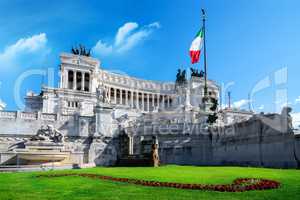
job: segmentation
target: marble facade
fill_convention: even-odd
[[[217,109],[219,118],[216,125],[230,131],[237,123],[242,125],[235,130],[237,140],[233,140],[231,135],[226,136],[222,135],[224,139],[220,140],[218,134],[212,134],[206,121],[210,112],[207,105],[203,103],[204,91],[204,79],[199,77],[192,77],[183,85],[178,85],[173,82],[159,82],[140,79],[123,74],[111,72],[102,68],[100,61],[94,58],[64,53],[60,57],[60,80],[57,88],[43,86],[39,95],[29,91],[25,98],[25,112],[17,111],[13,112],[5,111],[0,111],[0,158],[0,165],[11,165],[22,143],[38,133],[41,127],[50,125],[64,135],[63,150],[69,153],[68,163],[79,164],[114,165],[124,153],[132,156],[141,153],[141,143],[149,137],[158,136],[159,156],[163,163],[206,165],[216,165],[226,163],[226,159],[232,163],[243,164],[242,157],[238,152],[234,152],[235,158],[230,161],[227,149],[232,148],[245,137],[243,145],[247,146],[247,137],[252,135],[254,137],[264,134],[265,130],[252,128],[262,126],[260,121],[247,122],[253,118],[254,113],[227,109],[223,110]],[[214,81],[208,80],[208,95],[218,100],[220,91],[219,87]],[[285,162],[289,166],[296,167],[296,162],[290,154],[294,150],[290,147],[289,159],[276,162],[273,166],[283,166]],[[277,141],[273,143],[282,149],[293,142],[291,134],[286,134],[289,141],[281,146]],[[127,143],[122,145],[121,134],[125,134]],[[244,152],[250,156],[255,150],[248,151]],[[297,139],[297,152],[299,152],[299,139]],[[270,133],[272,128],[266,128]],[[230,141],[236,141],[232,145]],[[256,129],[255,133],[250,131]],[[251,163],[250,157],[247,161]],[[254,144],[252,148],[257,148]]]
[[[87,116],[91,116],[94,114],[93,110],[96,104],[96,91],[99,86],[105,87],[107,99],[108,103],[114,107],[122,107],[130,109],[134,109],[140,112],[149,112],[161,109],[167,109],[177,106],[182,103],[181,91],[176,90],[174,82],[160,82],[143,80],[122,74],[113,73],[109,71],[102,69],[100,61],[94,58],[64,53],[60,56],[61,61],[60,70],[60,82],[58,88],[43,87],[40,95],[29,92],[25,98],[26,102],[25,112],[35,112],[71,114],[78,112],[82,115]],[[202,103],[204,80],[196,77],[188,82],[191,94],[191,105],[197,107]],[[212,81],[208,81],[209,94],[217,98],[219,95],[219,87]]]

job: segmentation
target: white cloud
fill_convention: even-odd
[[[47,50],[46,47],[47,41],[47,37],[45,33],[39,33],[41,34],[34,35],[30,37],[24,38],[19,39],[17,42],[6,47],[3,52],[0,53],[0,62],[1,66],[10,66],[18,61],[18,56],[20,56],[34,53],[39,52],[40,55],[42,55],[42,50]]]
[[[258,108],[259,110],[263,110],[265,106],[264,105],[260,105]]]
[[[96,52],[101,52],[102,55],[107,55],[111,53],[113,49],[112,45],[109,45],[105,43],[100,40],[99,40],[93,48],[93,51]]]
[[[299,128],[300,126],[300,113],[291,113],[293,126],[295,128]]]
[[[93,53],[97,54],[98,55],[104,56],[115,53],[123,53],[128,51],[139,44],[147,38],[153,33],[153,31],[160,28],[160,26],[159,22],[154,22],[140,28],[138,24],[135,22],[128,22],[119,28],[117,32],[113,43],[111,44],[106,43],[101,40],[100,39],[92,49]]]
[[[10,59],[17,55],[18,54],[23,52],[27,52],[30,53],[35,52],[46,46],[47,40],[47,38],[45,33],[40,33],[42,34],[35,35],[31,37],[19,39],[16,43],[9,46],[5,48],[4,52],[0,53],[0,59],[7,60],[5,59]]]
[[[231,104],[231,108],[236,109],[240,109],[245,106],[248,105],[249,102],[251,102],[251,99],[250,101],[246,99],[243,99],[236,101],[232,103]],[[228,108],[229,105],[227,104],[222,104],[222,106],[221,104],[222,108]]]
[[[160,28],[161,26],[159,22],[154,22],[150,24],[147,26],[151,28],[153,27],[156,28]]]
[[[129,50],[135,46],[150,35],[152,32],[152,30],[150,30],[144,29],[146,30],[142,30],[135,33],[128,37],[126,41],[124,43],[117,51],[120,52],[124,52]]]
[[[295,99],[295,104],[296,104],[300,103],[300,95],[299,97]]]
[[[239,109],[249,103],[249,100],[243,99],[240,100],[235,102],[231,105],[235,108],[238,108]]]
[[[3,110],[6,106],[6,105],[0,98],[0,110]]]
[[[118,46],[122,44],[128,35],[130,35],[130,34],[134,29],[138,28],[139,25],[137,23],[133,22],[128,22],[123,25],[123,26],[119,28],[115,39],[115,45]]]

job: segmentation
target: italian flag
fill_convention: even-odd
[[[192,42],[191,46],[190,47],[190,55],[192,64],[199,62],[200,57],[201,49],[203,45],[203,38],[204,34],[203,33],[203,29],[199,30],[196,36]]]

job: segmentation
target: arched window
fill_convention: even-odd
[[[74,72],[72,71],[68,71],[68,89],[73,89],[74,81]]]
[[[82,73],[80,72],[76,72],[76,88],[77,90],[81,90],[82,88]]]
[[[84,91],[90,92],[89,91],[89,87],[90,79],[90,75],[87,73],[85,73],[84,76]]]

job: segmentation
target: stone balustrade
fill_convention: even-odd
[[[19,112],[21,120],[22,119],[34,120],[38,119],[37,113],[23,112]]]
[[[37,120],[50,121],[54,121],[58,120],[58,119],[63,121],[68,120],[74,116],[70,115],[62,115],[49,113],[31,112],[12,111],[0,111],[0,119],[9,119],[14,120],[18,119],[29,120]]]
[[[57,119],[57,114],[52,114],[45,113],[41,114],[41,119],[47,121],[56,121]]]
[[[0,118],[14,119],[17,118],[17,112],[11,111],[0,111]]]

